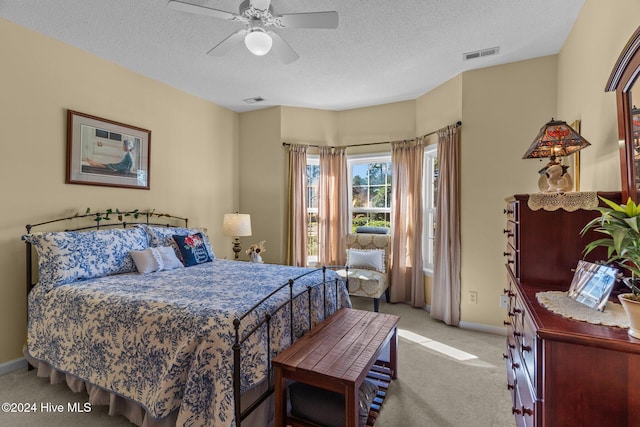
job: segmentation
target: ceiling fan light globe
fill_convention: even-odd
[[[244,41],[247,48],[251,53],[257,56],[262,56],[267,54],[271,49],[273,41],[270,35],[262,31],[251,31],[245,36]]]

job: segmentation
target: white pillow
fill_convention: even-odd
[[[146,274],[157,271],[161,269],[159,262],[154,258],[154,254],[151,250],[151,247],[141,251],[130,251],[130,254],[133,259],[137,269],[140,274]]]
[[[185,268],[181,261],[177,257],[175,251],[172,246],[163,246],[156,248],[149,248],[157,251],[162,259],[163,265],[162,270],[169,270],[177,268]]]
[[[385,266],[384,262],[385,252],[383,249],[372,249],[368,250],[364,249],[347,249],[347,266],[353,268],[357,268],[370,269],[385,273]]]
[[[140,274],[146,274],[158,271],[184,267],[177,257],[172,247],[168,246],[163,246],[165,247],[150,248],[140,251],[131,251],[130,253],[133,259],[137,269]]]

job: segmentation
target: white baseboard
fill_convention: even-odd
[[[461,328],[483,332],[490,333],[498,335],[507,336],[507,328],[505,327],[495,326],[491,325],[474,323],[470,322],[460,321],[458,326]]]
[[[27,368],[27,362],[24,358],[20,358],[14,360],[3,363],[0,364],[0,375],[6,374],[14,371]]]
[[[479,324],[470,322],[460,321],[458,327],[466,329],[472,330],[500,335],[505,336],[507,335],[507,328],[505,327],[496,326],[484,324]],[[430,305],[427,305],[422,308],[430,313],[431,307]]]

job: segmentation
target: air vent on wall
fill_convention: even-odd
[[[481,50],[471,52],[463,53],[463,60],[467,60],[488,56],[495,55],[499,53],[499,47],[491,47],[493,48],[489,48]]]
[[[265,99],[260,96],[257,97],[244,99],[243,101],[249,104],[254,104],[259,102],[263,102]]]

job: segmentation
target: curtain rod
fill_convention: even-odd
[[[339,147],[349,148],[350,147],[369,146],[374,145],[389,144],[393,141],[387,141],[383,142],[375,142],[371,143],[355,144],[340,146]],[[430,132],[422,136],[421,138],[424,138],[434,134],[447,127],[434,131]],[[301,145],[305,145],[316,148],[325,147],[325,146],[314,145],[308,144],[299,144]],[[462,121],[457,121],[453,126],[457,128],[462,125]],[[283,142],[282,145],[287,146],[293,145],[291,143]],[[337,148],[334,146],[326,146],[332,148]]]

